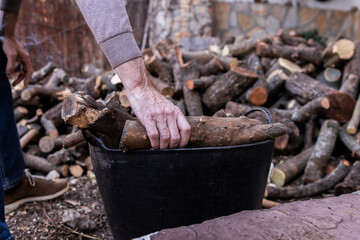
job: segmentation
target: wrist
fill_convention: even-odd
[[[17,14],[5,11],[0,11],[0,36],[2,36],[10,38],[15,38],[15,28],[17,21],[18,16]]]
[[[132,94],[138,95],[143,93],[147,91],[147,90],[151,90],[152,86],[147,76],[147,71],[143,60],[141,57],[137,57],[139,58],[132,59],[122,64],[115,68],[115,71],[121,80],[124,87],[127,92],[127,93]]]

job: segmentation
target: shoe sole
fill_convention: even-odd
[[[58,197],[65,193],[68,189],[69,187],[69,183],[66,188],[65,188],[60,191],[50,195],[34,197],[25,198],[14,202],[5,206],[5,214],[9,213],[13,211],[19,207],[21,205],[25,203],[32,202],[41,201],[45,201],[53,199]]]

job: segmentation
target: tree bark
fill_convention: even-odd
[[[315,182],[322,178],[326,166],[330,158],[335,145],[336,139],[340,128],[339,123],[333,120],[326,120],[322,125],[320,132],[313,151],[306,166],[304,174],[304,183],[310,183]]]
[[[324,192],[332,187],[346,176],[350,169],[350,164],[347,160],[343,160],[336,168],[332,173],[328,175],[324,178],[316,182],[310,184],[293,187],[277,187],[269,186],[267,187],[268,193],[268,198],[285,199],[308,197]]]
[[[352,116],[346,128],[346,130],[348,133],[353,135],[357,132],[360,121],[360,94],[359,96],[356,103],[355,108],[354,108]]]
[[[54,139],[58,137],[59,135],[59,133],[57,129],[52,121],[47,119],[45,115],[42,115],[41,118],[41,123],[45,130],[47,135]]]
[[[290,46],[286,46],[271,45],[264,42],[258,42],[256,47],[256,51],[257,55],[264,57],[280,58],[280,57],[288,59],[292,61],[298,61],[298,60],[312,63],[316,64],[320,64],[322,61],[322,52],[320,48],[314,47],[307,47],[303,45],[297,46],[296,47]]]
[[[356,161],[351,168],[350,172],[348,174],[345,178],[343,182],[336,185],[335,188],[335,194],[338,195],[349,193],[360,190],[360,161]]]
[[[48,62],[47,64],[37,71],[36,71],[32,74],[32,78],[30,82],[31,83],[33,84],[43,79],[53,71],[56,67],[52,62]]]
[[[326,97],[318,97],[311,101],[310,101],[306,104],[298,109],[297,108],[293,114],[292,113],[291,119],[295,122],[305,122],[309,120],[313,115],[318,115],[323,114],[325,110],[330,109],[330,100]]]
[[[69,134],[64,138],[63,143],[63,147],[66,149],[74,146],[85,141],[85,140],[83,136],[81,131],[77,131],[77,132]]]
[[[51,153],[56,151],[62,148],[63,144],[63,141],[65,136],[60,136],[56,138],[55,139],[49,136],[43,136],[39,141],[39,146],[40,150],[44,153]]]
[[[242,41],[231,45],[225,45],[222,52],[222,56],[229,56],[227,55],[236,56],[243,55],[256,47],[258,41],[263,41],[267,39],[268,35],[263,31],[257,31],[253,36],[248,39]]]
[[[24,156],[25,166],[32,169],[37,170],[42,172],[47,173],[53,170],[55,170],[63,176],[65,177],[68,176],[68,171],[69,167],[66,165],[59,166],[55,166],[47,161],[46,159],[36,156],[31,155],[26,153],[24,153]]]
[[[357,140],[346,132],[346,131],[342,126],[339,131],[339,136],[341,140],[351,153],[356,155],[356,157],[360,158],[360,144],[356,141]]]
[[[250,71],[239,67],[236,67],[225,74],[217,78],[217,80],[206,90],[202,96],[202,100],[209,109],[214,112],[225,106],[225,104],[243,93],[255,82],[258,77],[256,73]]]
[[[271,178],[272,183],[274,183],[278,186],[283,186],[287,183],[299,176],[302,173],[306,166],[308,160],[311,154],[314,149],[314,147],[310,147],[297,155],[287,160],[283,163],[276,165],[273,169],[270,175],[270,180]]]
[[[217,76],[211,75],[212,76],[207,76],[201,77],[198,79],[192,79],[188,80],[186,85],[189,90],[198,90],[205,89],[207,88],[217,80]]]
[[[189,117],[187,118],[191,127],[190,139],[187,147],[215,147],[237,145],[261,141],[269,139],[273,139],[286,133],[286,127],[282,124],[261,124],[260,121],[244,117],[236,118],[218,118],[201,116],[203,117]],[[127,121],[125,125],[120,144],[120,150],[127,151],[139,149],[147,149],[151,147],[145,128],[137,121]]]

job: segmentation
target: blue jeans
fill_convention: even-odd
[[[7,59],[2,49],[2,45],[0,41],[0,239],[2,240],[13,239],[5,220],[4,203],[4,191],[12,188],[20,183],[23,177],[24,171],[24,161],[21,148],[15,121],[13,103],[10,84],[5,72]]]

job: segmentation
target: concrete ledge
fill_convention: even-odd
[[[315,8],[331,10],[335,10],[348,11],[355,7],[359,9],[360,9],[360,1],[356,0],[332,0],[325,2],[321,2],[314,0],[268,0],[263,2],[274,4],[291,4],[295,6],[297,5],[301,6],[305,6],[311,8]],[[215,0],[218,2],[244,2],[253,3],[256,1],[254,0]]]
[[[269,210],[263,210],[245,211],[225,217],[221,217],[198,224],[189,226],[163,230],[155,235],[151,236],[151,240],[212,240],[219,239],[223,240],[248,239],[289,239],[324,240],[334,239],[343,240],[359,239],[360,233],[360,194],[348,194],[342,196],[323,199],[318,199],[284,204]]]

